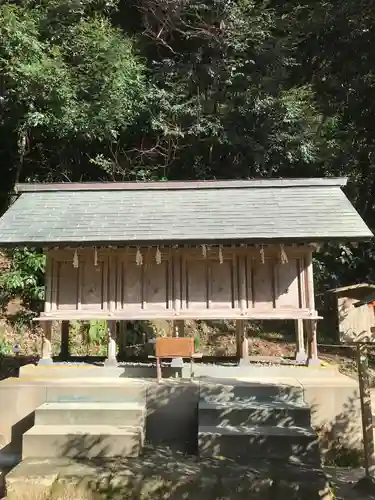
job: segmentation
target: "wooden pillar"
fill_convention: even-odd
[[[125,359],[126,357],[127,334],[127,328],[128,322],[126,321],[120,321],[119,324],[119,329],[118,346],[119,348],[118,355],[120,359]]]
[[[239,361],[241,360],[242,356],[242,346],[244,329],[243,320],[236,320],[235,324],[236,328],[236,355]]]
[[[116,321],[108,321],[108,354],[104,364],[108,367],[116,367],[117,365],[116,350]]]
[[[42,323],[43,332],[42,343],[42,355],[39,361],[38,365],[49,365],[53,364],[52,355],[52,345],[51,341],[52,333],[52,321],[46,321]]]
[[[249,355],[249,345],[248,341],[247,330],[245,326],[245,321],[243,320],[236,320],[236,323],[237,339],[240,335],[242,340],[241,345],[241,352],[240,365],[248,365],[250,364]]]
[[[60,358],[65,361],[69,359],[70,355],[69,342],[69,328],[70,324],[69,321],[62,321],[61,324],[61,343],[60,354]]]
[[[375,476],[374,436],[373,433],[373,420],[371,404],[370,380],[368,362],[368,349],[366,345],[357,345],[357,364],[360,398],[363,436],[364,456],[364,460],[365,476],[374,478]]]
[[[303,320],[299,319],[295,321],[296,343],[296,350],[295,361],[305,363],[307,359],[307,356],[304,343],[304,329]]]
[[[317,320],[314,319],[310,320],[306,320],[307,338],[307,349],[308,347],[307,358],[308,364],[309,366],[320,365],[320,362],[318,357],[317,342],[317,334],[316,336],[317,328]]]
[[[317,348],[317,320],[313,319],[309,320],[306,320],[307,340],[307,356],[309,365],[320,365]],[[315,306],[314,286],[313,275],[313,268],[312,251],[309,251],[306,256],[305,261],[305,283],[307,306],[312,314],[316,315]]]
[[[172,325],[173,331],[173,336],[177,338],[180,337],[184,337],[185,331],[185,325],[184,320],[175,320]],[[176,369],[175,376],[177,378],[182,375],[182,371],[184,366],[184,362],[182,357],[177,357],[179,358],[173,358],[171,362],[171,368],[175,368]]]

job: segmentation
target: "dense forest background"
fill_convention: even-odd
[[[371,228],[375,229],[374,197],[375,193],[375,0],[321,0],[252,0],[3,0],[0,4],[0,201],[4,211],[15,182],[204,179],[279,177],[348,176],[347,194]],[[375,280],[374,243],[357,246],[325,246],[315,260],[317,293],[341,284]],[[30,301],[40,298],[43,262],[38,255],[18,249],[8,255],[13,263],[1,279],[1,295],[20,294]]]

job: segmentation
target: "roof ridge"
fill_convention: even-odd
[[[20,183],[15,185],[15,193],[33,192],[62,191],[100,191],[121,190],[125,191],[130,190],[177,190],[224,189],[284,188],[303,187],[315,187],[332,186],[341,187],[345,186],[347,182],[347,178],[343,177],[324,177],[320,178],[301,178],[263,179],[232,180],[178,181],[127,182],[90,182],[68,183]]]

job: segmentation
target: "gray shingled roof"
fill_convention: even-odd
[[[317,241],[326,239],[357,240],[372,238],[372,233],[341,190],[346,179],[322,179],[269,180],[186,183],[74,184],[62,184],[20,185],[18,190],[19,196],[0,220],[0,246],[19,245],[58,245],[79,243],[124,244],[204,242],[217,242]]]

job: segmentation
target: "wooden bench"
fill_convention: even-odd
[[[203,356],[194,352],[194,339],[190,337],[180,337],[178,338],[157,338],[155,344],[155,352],[157,375],[158,382],[162,380],[161,361],[163,359],[184,358],[190,360],[190,379],[193,375],[193,360]]]

